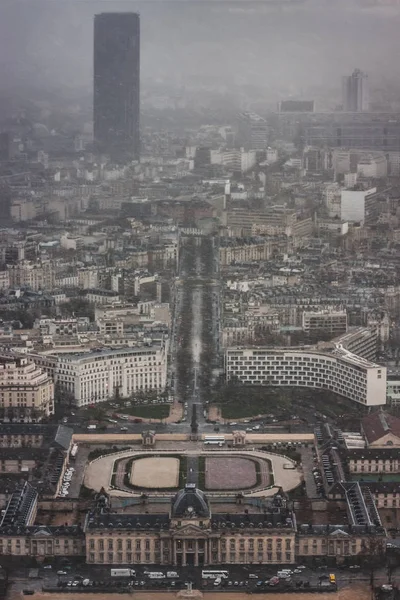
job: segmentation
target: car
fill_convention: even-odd
[[[57,575],[61,576],[63,575],[67,575],[67,572],[62,570],[58,570],[60,571],[57,571]]]
[[[307,567],[303,565],[299,565],[301,566],[297,566],[297,569],[302,570],[306,569]]]
[[[74,582],[70,581],[67,583],[67,587],[72,587],[73,583]]]
[[[292,571],[296,574],[298,574],[302,572],[302,570],[297,568]]]
[[[352,565],[348,568],[353,569],[359,569],[361,568],[360,565]]]
[[[46,565],[42,568],[45,569],[52,569],[52,565]]]
[[[258,575],[253,573],[250,573],[248,576],[249,579],[258,579]]]
[[[121,427],[120,430],[121,431],[125,432],[129,430],[128,429],[127,427]]]

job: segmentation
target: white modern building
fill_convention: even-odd
[[[167,349],[164,343],[158,346],[143,346],[131,348],[123,348],[93,352],[35,356],[36,362],[49,373],[60,387],[74,396],[77,406],[84,406],[109,400],[117,394],[121,397],[128,397],[136,392],[157,391],[162,392],[166,387],[167,364]]]
[[[359,357],[341,348],[333,346],[323,352],[311,347],[295,348],[230,348],[225,351],[225,372],[227,380],[237,378],[241,383],[248,384],[279,386],[294,386],[324,389],[334,392],[366,406],[383,405],[386,401],[386,368]]]
[[[388,168],[387,159],[383,153],[373,153],[362,156],[359,160],[357,166],[357,173],[359,177],[370,178],[382,178],[387,176]]]
[[[355,222],[360,222],[364,223],[372,218],[373,207],[375,200],[376,188],[372,188],[367,190],[341,190],[341,212],[340,214],[341,220]]]

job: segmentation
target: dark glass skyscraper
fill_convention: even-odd
[[[96,146],[99,150],[110,154],[114,157],[139,159],[140,149],[140,16],[135,13],[102,13],[95,16],[94,27],[94,137]]]

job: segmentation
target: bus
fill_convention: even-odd
[[[229,572],[226,570],[202,570],[202,578],[205,579],[227,579],[229,576]]]
[[[223,436],[210,436],[206,435],[204,438],[204,444],[207,445],[217,445],[221,447],[225,444],[225,437]]]

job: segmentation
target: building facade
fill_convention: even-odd
[[[346,397],[356,402],[369,406],[386,404],[386,369],[339,348],[331,349],[324,352],[308,348],[298,349],[289,348],[283,349],[259,347],[261,348],[228,348],[225,353],[225,373],[227,381],[234,378],[245,384],[280,386],[296,386],[311,387],[329,390]]]
[[[334,336],[342,334],[347,331],[347,311],[303,311],[302,316],[302,330],[308,333],[319,332],[323,332]]]
[[[238,124],[238,131],[237,140],[240,146],[242,146],[247,150],[264,150],[267,148],[268,134],[268,129],[266,120],[257,114],[250,112],[244,112],[239,115]]]
[[[369,107],[368,80],[368,75],[359,69],[355,69],[352,75],[342,77],[342,100],[343,110],[347,112],[359,112],[368,111]]]
[[[149,564],[183,566],[193,566],[229,564],[293,564],[295,560],[295,534],[294,517],[282,497],[273,497],[263,514],[212,514],[208,501],[203,492],[195,488],[194,484],[187,484],[185,489],[179,491],[172,499],[170,512],[158,514],[114,514],[109,512],[106,497],[100,498],[100,508],[89,514],[86,523],[86,559],[89,564]]]
[[[140,391],[163,391],[166,385],[167,365],[167,350],[164,343],[157,346],[144,346],[75,354],[68,354],[35,356],[38,362],[54,377],[54,381],[64,390],[73,395],[77,406],[83,406],[94,403],[106,401],[118,394],[123,398]]]
[[[2,421],[15,421],[36,422],[54,414],[54,383],[47,373],[40,368],[28,357],[9,354],[2,354],[0,358],[0,413]]]
[[[94,137],[101,150],[114,154],[130,156],[137,160],[140,152],[140,16],[135,13],[103,13],[95,16],[94,27]]]

